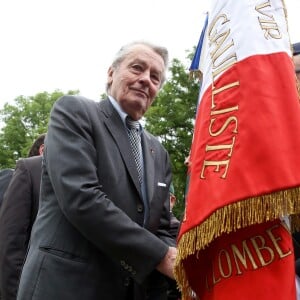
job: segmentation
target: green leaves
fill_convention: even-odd
[[[152,106],[145,115],[145,127],[153,134],[157,136],[168,151],[170,155],[172,165],[173,179],[175,190],[175,194],[177,198],[177,203],[174,208],[174,213],[180,218],[184,207],[184,196],[186,181],[186,167],[183,162],[189,153],[193,132],[199,88],[199,82],[189,78],[189,72],[179,60],[174,59],[171,63],[169,79],[165,84],[156,99]]]
[[[199,88],[199,82],[194,79],[190,79],[189,72],[178,59],[174,59],[171,63],[167,82],[164,85],[157,98],[144,117],[145,127],[153,134],[157,136],[168,151],[171,159],[173,176],[173,182],[177,199],[177,203],[174,208],[174,213],[180,218],[183,212],[185,202],[184,197],[186,182],[186,167],[183,162],[189,154],[193,132]],[[51,93],[43,92],[30,97],[19,96],[15,100],[13,104],[5,104],[4,108],[0,111],[0,120],[5,125],[0,132],[0,168],[15,167],[15,162],[18,158],[27,156],[28,150],[34,140],[38,135],[47,131],[48,122],[51,109],[55,101],[65,93],[58,90]],[[190,62],[193,56],[191,52],[187,54],[187,58]],[[70,91],[66,94],[78,94],[80,91]],[[107,97],[104,93],[102,98]]]
[[[5,168],[14,168],[16,160],[21,157],[26,157],[29,149],[38,135],[47,131],[48,123],[51,109],[56,100],[66,93],[57,90],[52,93],[44,92],[39,93],[34,96],[27,97],[21,96],[17,97],[12,104],[6,103],[0,113],[0,120],[4,125],[0,133],[0,169]],[[78,94],[80,91],[70,91],[66,94]]]

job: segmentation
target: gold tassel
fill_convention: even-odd
[[[174,271],[176,280],[183,296],[182,300],[189,300],[192,293],[183,266],[183,260],[189,256],[206,247],[215,239],[225,233],[233,232],[239,229],[277,219],[286,216],[290,216],[292,230],[300,230],[300,187],[289,189],[255,197],[251,197],[241,201],[223,207],[216,211],[203,222],[182,235],[178,243],[178,251]]]

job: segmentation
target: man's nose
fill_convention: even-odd
[[[140,82],[144,84],[145,85],[149,85],[151,81],[150,72],[148,71],[144,71],[144,72],[140,74],[139,81]]]

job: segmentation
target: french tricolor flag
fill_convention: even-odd
[[[189,179],[185,213],[178,239],[178,248],[179,252],[175,270],[176,277],[183,294],[183,299],[191,299],[195,296],[205,300],[231,299],[256,300],[274,299],[279,300],[296,299],[295,290],[294,255],[288,221],[281,221],[288,216],[292,216],[295,227],[299,226],[300,200],[300,106],[287,23],[287,14],[283,0],[211,0],[211,9],[208,13],[192,65],[193,70],[196,66],[202,72],[202,77],[193,140],[190,154]]]

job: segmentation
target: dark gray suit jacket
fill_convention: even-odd
[[[168,191],[171,180],[170,164],[168,155],[157,139],[145,131],[142,138],[150,216],[143,228],[144,209],[137,171],[124,124],[108,99],[98,103],[82,97],[66,96],[57,101],[52,111],[45,144],[39,212],[33,228],[30,249],[23,270],[18,295],[19,300],[37,299],[44,300],[100,300],[146,299],[146,290],[152,288],[152,282],[157,282],[157,277],[151,280],[155,268],[167,252],[168,244],[175,243],[168,233],[170,224]],[[130,288],[135,290],[134,296],[130,292]]]
[[[26,254],[32,226],[37,214],[38,207],[42,160],[42,156],[37,156],[28,158],[17,160],[16,168],[9,185],[6,191],[0,213],[0,285],[1,299],[6,300],[15,300],[16,298],[21,271]]]
[[[0,209],[3,200],[4,194],[8,186],[11,179],[12,175],[14,171],[13,169],[4,169],[0,170]]]

